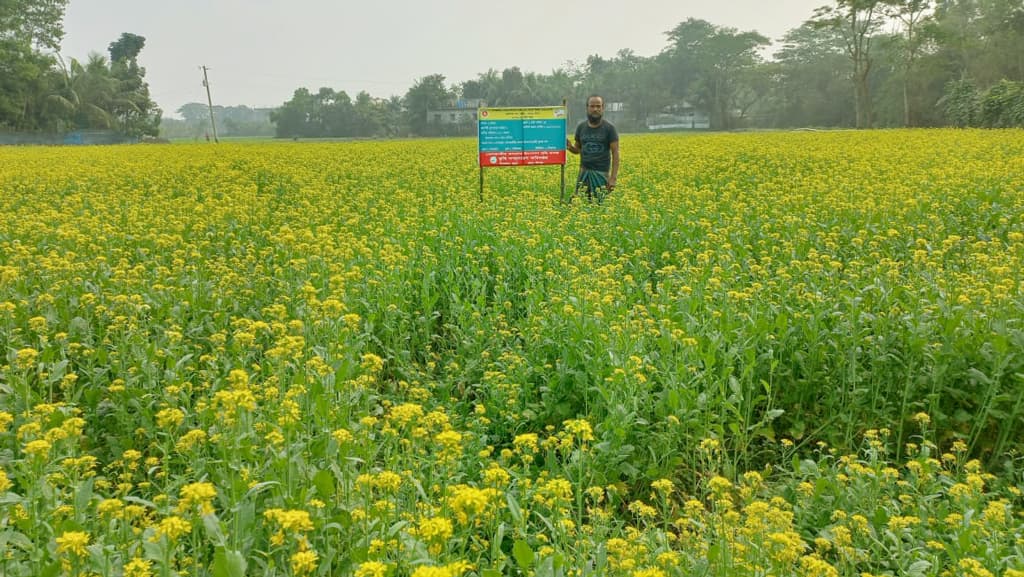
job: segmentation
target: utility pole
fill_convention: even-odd
[[[211,126],[215,143],[219,143],[217,134],[212,105],[212,98],[211,98],[207,72],[208,68],[205,66],[201,66],[204,76],[203,85],[206,89],[208,99],[208,103]]]

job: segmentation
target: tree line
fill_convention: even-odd
[[[252,108],[240,105],[232,106],[213,105],[212,109],[217,134],[221,137],[275,137],[275,128],[270,119],[272,108]],[[193,102],[181,106],[177,111],[181,118],[163,118],[160,128],[161,136],[172,139],[189,139],[198,140],[212,136],[210,121],[210,109],[208,104]]]
[[[993,127],[1024,126],[1024,0],[832,0],[775,44],[756,31],[743,31],[692,18],[680,23],[666,33],[668,43],[658,55],[644,57],[627,48],[608,58],[593,54],[581,63],[570,63],[547,74],[524,72],[519,67],[485,71],[472,80],[449,85],[441,73],[417,79],[404,96],[378,100],[362,91],[354,101],[343,91],[300,89],[272,115],[278,137],[372,136],[464,134],[467,128],[459,124],[430,122],[429,111],[450,109],[459,102],[483,101],[490,106],[536,106],[557,104],[567,97],[573,118],[583,118],[586,95],[600,92],[607,102],[622,103],[615,120],[623,131],[644,131],[650,118],[688,108],[706,115],[711,129],[819,127],[915,127],[960,126]]]
[[[690,18],[666,32],[667,43],[660,53],[647,57],[625,48],[610,57],[591,55],[582,62],[569,62],[548,74],[522,71],[519,67],[484,71],[471,80],[449,84],[441,73],[418,78],[404,95],[379,99],[362,90],[353,98],[343,90],[298,88],[289,100],[273,111],[221,106],[214,110],[219,133],[238,135],[274,135],[287,138],[425,136],[471,133],[474,122],[436,122],[430,113],[483,102],[490,106],[541,106],[568,100],[572,118],[583,118],[585,96],[598,92],[613,104],[616,122],[623,131],[644,131],[654,117],[700,113],[714,131],[742,128],[948,126],[979,127],[1024,126],[1024,0],[832,0],[774,43],[756,31],[744,31]],[[133,136],[157,134],[161,112],[150,96],[138,58],[146,39],[127,32],[108,46],[108,56],[92,53],[84,63],[59,57],[63,15],[68,0],[0,0],[0,129],[24,131],[64,131],[93,128],[111,129]],[[208,115],[197,102],[178,109],[184,120],[167,120],[166,134],[197,139],[208,129]]]
[[[66,61],[59,55],[63,18],[68,0],[0,0],[0,130],[23,131],[67,132],[86,129],[112,130],[127,136],[157,135],[162,113],[150,96],[144,68],[138,65],[138,57],[145,45],[145,37],[126,32],[107,46],[108,57],[94,52],[83,62],[73,59]]]

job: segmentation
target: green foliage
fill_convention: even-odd
[[[0,544],[4,575],[448,575],[754,576],[857,575],[1010,575],[1021,563],[1019,430],[1024,418],[1024,339],[1020,276],[1024,247],[1020,137],[1009,130],[627,137],[636,165],[604,205],[560,205],[549,171],[494,171],[485,204],[467,189],[475,174],[472,141],[221,145],[60,150],[0,149],[7,257],[0,269],[0,337],[6,349],[0,380]],[[989,476],[974,455],[1003,470],[1004,478]]]
[[[970,77],[982,92],[1003,79],[1024,82],[1024,6],[1017,0],[833,0],[812,13],[807,21],[785,34],[770,61],[763,58],[769,41],[755,31],[740,31],[690,17],[667,32],[668,44],[657,56],[643,57],[626,48],[609,57],[591,53],[583,62],[570,61],[546,75],[517,68],[489,69],[456,86],[446,86],[442,74],[420,78],[387,114],[356,114],[344,134],[466,134],[472,127],[431,124],[428,111],[447,108],[460,99],[484,101],[488,106],[535,106],[556,104],[568,98],[571,118],[583,118],[585,96],[596,92],[622,107],[606,113],[624,132],[643,131],[656,117],[693,109],[710,119],[712,128],[839,126],[919,126],[966,125],[975,121],[959,101],[957,115],[949,117],[947,85]],[[278,135],[326,134],[313,115],[315,106],[298,95],[275,118],[284,124]]]
[[[0,0],[0,126],[20,130],[34,130],[45,128],[51,121],[45,103],[46,96],[54,79],[52,72],[55,61],[48,53],[58,50],[63,33],[62,22],[67,0]]]
[[[428,111],[450,106],[453,95],[452,91],[445,86],[445,77],[440,74],[433,74],[417,80],[407,92],[402,101],[407,124],[412,132],[419,135],[439,135],[442,127],[428,122]],[[503,74],[502,81],[505,86],[513,89],[523,80],[516,69],[507,71]]]
[[[47,97],[48,110],[53,111],[55,122],[54,129],[58,131],[72,130],[78,128],[113,128],[114,116],[109,112],[117,92],[117,81],[111,75],[105,59],[94,52],[85,65],[73,59],[68,66],[61,61],[61,81]]]
[[[979,121],[981,126],[995,128],[1024,127],[1024,83],[1018,82],[1012,82],[1004,79],[989,89],[981,99],[980,106],[980,116]]]
[[[150,97],[144,69],[138,65],[137,58],[145,43],[144,37],[126,33],[110,45],[111,61],[93,53],[85,64],[72,58],[68,64],[61,58],[44,55],[42,50],[57,51],[62,33],[61,23],[66,2],[58,0],[43,0],[32,2],[6,0],[0,3],[0,126],[24,131],[39,130],[58,132],[97,128],[112,129],[129,136],[156,135],[160,119],[160,111]]]
[[[50,72],[54,63],[53,59],[34,50],[25,42],[0,36],[0,128],[8,128],[16,130],[34,130],[40,128],[44,121],[42,95],[47,92],[50,81]]]
[[[112,62],[117,63],[126,63],[135,62],[139,54],[145,45],[145,38],[128,32],[122,34],[120,38],[108,46],[108,50]]]
[[[842,38],[845,53],[849,60],[850,78],[854,92],[855,127],[860,128],[872,128],[872,102],[870,86],[870,76],[875,56],[872,50],[872,41],[883,24],[884,14],[881,0],[834,0],[835,6],[826,5],[815,10],[814,17],[810,22],[815,26],[832,30]]]
[[[222,137],[271,137],[275,135],[275,127],[271,120],[272,108],[252,108],[245,106],[215,106],[213,108],[217,134]],[[161,136],[168,138],[181,138],[196,139],[203,138],[205,134],[211,132],[209,109],[206,103],[193,102],[181,106],[177,111],[183,119],[164,118],[161,123]]]
[[[119,40],[110,44],[109,51],[111,56],[110,73],[117,83],[117,97],[111,102],[110,113],[117,119],[119,132],[131,136],[157,136],[162,111],[150,97],[148,84],[144,80],[146,69],[138,65],[137,58],[145,43],[145,38],[129,33],[123,33]]]
[[[345,91],[336,92],[323,86],[315,95],[304,87],[295,91],[291,100],[270,113],[270,121],[276,124],[276,136],[282,138],[373,137],[393,135],[398,121],[398,107],[395,100],[374,99],[365,91],[359,93],[354,103]]]
[[[946,93],[940,101],[940,105],[943,107],[947,119],[954,127],[970,127],[978,125],[979,117],[979,104],[980,100],[977,89],[972,81],[968,79],[952,81],[947,84]]]
[[[49,51],[58,51],[63,34],[63,19],[68,0],[0,0],[0,39],[11,39],[35,48],[39,48]]]
[[[842,37],[832,29],[806,23],[786,33],[776,56],[778,81],[773,98],[772,108],[776,119],[774,125],[779,127],[808,126],[828,127],[852,125],[854,121],[852,95],[846,70],[847,60],[843,53]]]
[[[703,20],[690,18],[667,33],[671,44],[666,50],[670,71],[680,80],[674,88],[677,97],[689,98],[710,112],[712,129],[728,129],[734,126],[733,110],[742,107],[739,101],[744,92],[755,91],[755,84],[749,81],[749,71],[756,69],[761,60],[758,50],[769,43],[768,39],[755,32],[740,32],[733,28],[715,26]]]

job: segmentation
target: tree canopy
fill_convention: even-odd
[[[59,54],[63,30],[62,23],[67,0],[0,0],[0,128],[24,131],[71,131],[81,129],[111,129],[129,136],[157,135],[161,112],[150,96],[144,70],[136,60],[145,45],[145,37],[126,32],[109,45],[110,59],[93,52],[84,63],[72,58],[66,62]]]
[[[917,126],[1021,126],[1017,116],[1024,80],[1024,0],[832,0],[808,15],[807,20],[773,43],[756,31],[744,31],[690,18],[665,31],[666,47],[654,56],[641,56],[625,47],[612,56],[591,55],[581,62],[569,62],[545,75],[516,68],[490,69],[462,83],[446,84],[443,74],[430,75],[417,80],[401,99],[401,114],[385,115],[374,130],[425,135],[441,134],[447,127],[430,121],[430,110],[455,110],[461,103],[482,102],[490,106],[532,106],[557,104],[568,98],[572,118],[583,118],[585,96],[600,92],[612,106],[615,121],[623,131],[647,131],[650,119],[686,110],[706,116],[711,129],[747,128]],[[287,113],[313,119],[313,101],[293,98],[279,113],[278,133],[300,135],[286,121]]]
[[[515,66],[484,71],[463,82],[449,83],[443,74],[430,74],[414,80],[404,95],[377,98],[362,90],[354,96],[331,88],[299,88],[278,109],[249,118],[239,109],[231,119],[232,129],[218,119],[218,128],[252,135],[272,132],[280,137],[309,137],[468,134],[473,128],[472,115],[457,112],[481,103],[491,106],[537,106],[569,102],[571,118],[583,118],[585,97],[596,92],[605,97],[609,114],[623,131],[646,131],[654,118],[684,114],[703,117],[711,129],[747,128],[917,126],[1019,126],[1024,92],[1024,0],[830,0],[774,43],[756,31],[734,29],[691,17],[665,31],[665,46],[658,54],[643,56],[626,47],[611,56],[594,54],[542,74]],[[91,53],[85,61],[62,58],[59,53],[66,0],[0,0],[0,129],[27,131],[62,131],[101,127],[136,136],[158,133],[161,111],[150,96],[141,59],[147,39],[127,31],[109,43],[106,56]],[[185,120],[176,127],[197,137],[200,123]]]

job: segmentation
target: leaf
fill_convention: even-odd
[[[718,562],[722,556],[722,546],[717,543],[710,546],[707,553],[706,557],[709,562],[713,564]]]
[[[39,577],[57,577],[61,572],[61,567],[60,562],[56,562],[44,567],[42,571],[39,575]]]
[[[25,535],[19,532],[11,530],[0,532],[0,550],[8,550],[7,546],[9,545],[25,551],[32,549],[33,545],[32,541]]]
[[[231,550],[222,547],[218,547],[215,553],[214,561],[212,571],[213,577],[245,577],[247,566],[245,558],[239,551]]]
[[[550,556],[543,559],[535,572],[535,577],[562,577],[562,572],[555,567],[554,558]]]
[[[514,525],[520,525],[523,521],[523,513],[521,508],[512,494],[508,493],[506,496],[506,501],[509,513],[512,519]]]
[[[505,523],[500,523],[490,544],[491,550],[492,558],[496,559],[500,558],[502,545],[505,537],[506,527]]]
[[[147,539],[143,541],[142,546],[146,558],[155,560],[164,558],[166,546],[164,538],[157,542],[153,542]]]
[[[264,482],[260,482],[248,489],[246,494],[244,498],[248,498],[253,496],[262,491],[270,487],[276,486],[280,486],[282,484],[277,481],[266,481]]]
[[[93,490],[94,478],[90,478],[82,482],[75,496],[76,511],[88,511],[88,506],[93,496]]]
[[[138,497],[132,496],[125,496],[123,500],[127,502],[136,504],[144,506],[150,509],[157,509],[156,505],[151,501],[143,499]]]
[[[255,521],[255,504],[250,501],[240,501],[233,509],[233,517],[232,524],[235,538],[242,537],[241,543],[251,543],[254,537]],[[237,539],[234,544],[239,545]]]
[[[24,499],[19,495],[12,492],[7,492],[9,493],[0,494],[0,505],[9,505],[17,503],[21,503]]]
[[[207,514],[202,517],[203,524],[208,536],[215,546],[222,547],[224,546],[227,540],[220,526],[219,520],[216,514]]]
[[[313,483],[321,497],[327,500],[332,499],[336,492],[336,487],[333,474],[328,470],[320,470],[313,476]]]
[[[535,555],[528,543],[523,540],[516,540],[513,546],[513,556],[518,566],[524,570],[528,570],[533,564],[535,560]]]
[[[932,566],[932,563],[926,560],[918,560],[909,567],[906,574],[909,577],[924,577]]]

